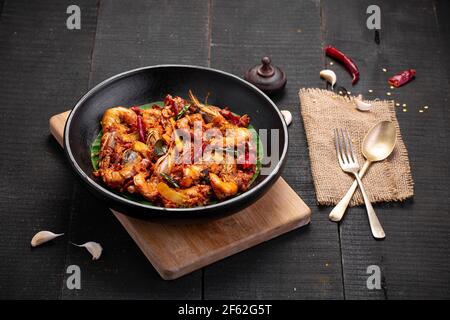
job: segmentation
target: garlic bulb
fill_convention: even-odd
[[[326,69],[321,71],[320,72],[320,77],[324,79],[331,84],[332,89],[333,89],[335,84],[337,80],[337,77],[333,70],[327,69]]]
[[[64,233],[58,234],[48,231],[40,231],[34,235],[31,241],[31,246],[34,247],[38,246],[55,238],[60,236],[64,235]]]
[[[287,125],[289,126],[291,124],[292,120],[292,115],[290,111],[286,110],[281,110],[281,112],[284,118]]]
[[[103,250],[102,246],[99,243],[95,242],[87,242],[81,245],[80,245],[73,243],[71,243],[75,246],[79,247],[83,247],[87,249],[88,251],[92,256],[92,260],[98,260],[100,257]]]
[[[354,101],[358,110],[363,111],[369,111],[372,107],[373,106],[369,103],[364,102],[362,99],[363,99],[362,95],[358,95],[358,97],[354,98]]]

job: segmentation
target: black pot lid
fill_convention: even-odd
[[[261,64],[253,66],[252,68],[248,69],[244,76],[244,79],[249,82],[256,86],[263,91],[268,94],[275,93],[281,91],[284,87],[287,81],[286,75],[283,70],[276,66],[272,65],[270,57],[265,56],[261,60]]]

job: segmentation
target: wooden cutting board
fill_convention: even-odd
[[[195,220],[176,220],[172,221],[164,220],[142,220],[130,217],[116,211],[111,210],[145,255],[164,280],[175,279],[219,260],[309,223],[311,212],[309,208],[283,178],[279,178],[269,191],[259,200],[240,212],[224,217]],[[52,134],[62,146],[64,126],[70,111],[53,116],[50,120],[50,129]]]

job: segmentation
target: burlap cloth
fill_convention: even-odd
[[[312,174],[318,203],[322,205],[336,205],[353,182],[354,178],[341,170],[337,159],[333,137],[333,128],[348,128],[361,167],[365,160],[361,152],[361,144],[365,135],[372,126],[383,120],[390,120],[395,124],[397,131],[397,144],[392,154],[384,161],[373,163],[362,180],[372,203],[388,201],[401,201],[413,195],[413,184],[407,151],[401,135],[393,101],[369,101],[372,105],[371,111],[367,112],[358,111],[351,99],[336,95],[332,91],[317,89],[301,89],[299,93],[301,105],[301,111],[308,143]],[[363,198],[358,188],[352,199],[350,206],[363,204]]]

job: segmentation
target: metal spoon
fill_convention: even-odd
[[[395,127],[393,123],[389,121],[381,121],[371,128],[366,135],[362,144],[362,152],[366,160],[358,174],[360,178],[362,178],[372,162],[380,161],[386,159],[391,154],[395,147],[397,135]],[[342,218],[355,191],[356,191],[358,184],[356,180],[355,180],[345,195],[330,213],[329,215],[329,219],[335,222],[339,222]]]

